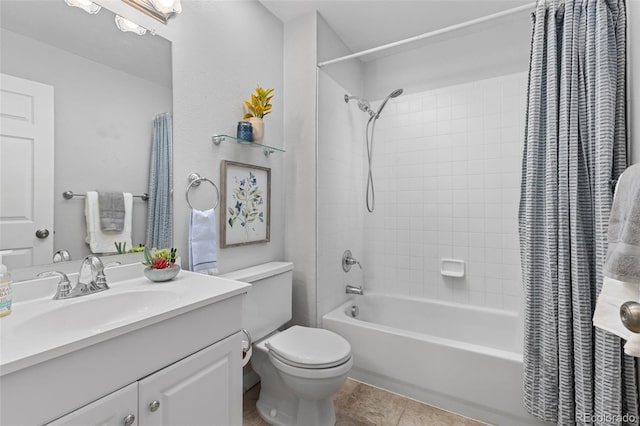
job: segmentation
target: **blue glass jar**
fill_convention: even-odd
[[[237,127],[237,135],[238,139],[240,139],[248,141],[253,141],[253,135],[252,126],[250,122],[244,121],[239,121]]]

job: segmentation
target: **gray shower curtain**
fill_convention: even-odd
[[[574,0],[547,2],[539,0],[533,18],[527,114],[519,224],[523,278],[525,293],[524,402],[528,411],[540,419],[564,425],[581,424],[629,424],[638,423],[638,397],[634,359],[624,355],[620,339],[592,326],[592,317],[597,295],[602,285],[602,271],[607,247],[606,232],[613,194],[613,183],[626,167],[625,92],[626,21],[624,0]]]
[[[149,199],[147,219],[146,246],[150,248],[167,248],[172,247],[173,235],[172,170],[172,121],[169,113],[157,114],[153,122],[153,132],[149,186]]]

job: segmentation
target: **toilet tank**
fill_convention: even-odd
[[[252,288],[248,292],[243,299],[243,327],[249,331],[254,342],[266,336],[288,322],[292,317],[292,276],[293,264],[289,262],[271,262],[235,271],[222,275],[222,277],[252,284]]]

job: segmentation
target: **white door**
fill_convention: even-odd
[[[3,261],[10,269],[51,262],[53,253],[53,239],[54,117],[53,87],[43,84],[7,75],[0,73],[0,250],[10,249],[14,251],[12,255],[3,257]]]
[[[188,357],[144,379],[139,382],[139,426],[161,425],[165,426],[234,425],[242,426],[242,394],[241,337],[239,332]]]
[[[137,426],[138,392],[138,383],[136,382],[108,395],[62,417],[46,425],[49,426]]]

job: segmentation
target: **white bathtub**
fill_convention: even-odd
[[[351,377],[462,415],[500,425],[543,425],[527,413],[522,404],[522,345],[516,313],[429,300],[376,294],[353,297],[355,298],[323,316],[323,327],[342,335],[350,342],[355,362]],[[355,319],[351,315],[352,305],[358,305],[359,314]]]

